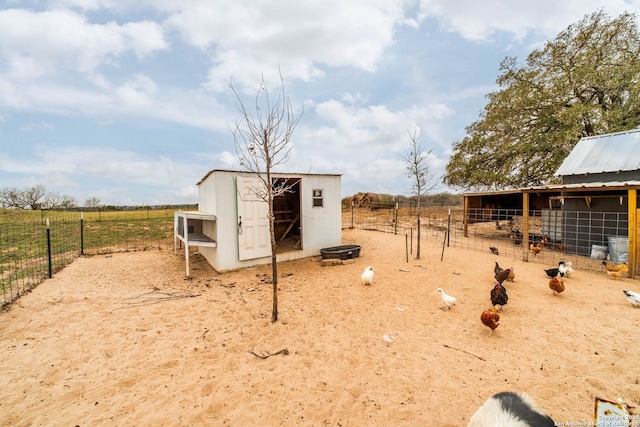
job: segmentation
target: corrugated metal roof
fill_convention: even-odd
[[[524,193],[555,192],[584,192],[586,193],[596,191],[616,191],[632,189],[640,189],[640,181],[636,180],[630,180],[628,181],[591,182],[589,183],[560,184],[552,184],[540,186],[498,191],[476,192],[463,193],[463,196],[469,197],[493,195],[504,195]]]
[[[297,176],[331,176],[333,177],[338,176],[342,177],[342,174],[324,173],[289,173],[273,171],[271,173],[274,178],[286,177]],[[199,185],[203,182],[212,174],[218,172],[224,173],[243,174],[255,174],[255,172],[251,172],[246,170],[242,171],[243,170],[219,169],[212,169],[195,185]],[[262,172],[263,174],[266,172]]]
[[[640,130],[627,131],[583,138],[579,141],[555,173],[556,176],[562,176],[640,170]]]
[[[564,184],[551,184],[542,186],[526,188],[522,190],[526,192],[549,191],[574,191],[605,190],[626,190],[640,187],[640,181],[634,180],[628,181],[619,181],[597,182],[584,183]]]

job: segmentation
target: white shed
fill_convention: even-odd
[[[211,170],[198,184],[198,212],[175,212],[174,248],[177,240],[184,241],[188,276],[188,246],[199,246],[199,251],[216,271],[221,272],[254,265],[271,263],[271,250],[268,219],[268,204],[255,195],[255,189],[264,186],[256,174],[248,172],[224,170]],[[277,252],[277,261],[283,261],[319,255],[322,248],[341,245],[342,224],[341,209],[341,174],[311,174],[271,173],[275,183],[286,181],[292,190],[274,199]]]

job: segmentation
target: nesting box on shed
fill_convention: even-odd
[[[175,212],[174,244],[179,240],[185,243],[185,251],[188,276],[188,246],[198,246],[200,253],[216,271],[222,272],[255,265],[271,263],[271,245],[268,212],[268,203],[260,196],[264,191],[264,183],[260,176],[249,172],[222,170],[211,170],[198,184],[198,212]],[[277,260],[283,261],[319,255],[321,248],[340,245],[342,225],[341,212],[341,174],[310,174],[272,173],[272,186],[286,185],[288,190],[273,199]]]

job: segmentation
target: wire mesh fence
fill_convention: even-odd
[[[557,210],[530,210],[526,225],[522,210],[492,209],[468,209],[466,220],[463,207],[427,207],[420,210],[420,239],[433,242],[445,247],[456,247],[476,251],[492,252],[498,256],[543,264],[547,268],[555,266],[561,261],[570,262],[574,268],[604,272],[603,261],[628,262],[628,212],[569,211]],[[408,235],[412,255],[417,244],[418,234],[418,219],[415,207],[409,206],[373,204],[365,208],[351,207],[343,208],[343,228],[354,228]],[[528,233],[528,240],[524,241],[524,235]]]
[[[75,212],[61,211],[30,212],[22,214],[19,221],[0,223],[0,295],[2,306],[11,302],[63,268],[79,256],[152,249],[172,245],[173,229],[173,209],[164,209],[155,211]]]
[[[466,217],[462,207],[427,207],[420,210],[420,239],[437,243],[443,247],[454,247],[477,251],[490,251],[501,257],[531,261],[554,267],[560,260],[572,262],[573,267],[586,270],[603,271],[602,261],[609,258],[617,262],[626,262],[628,213],[567,211],[554,210],[530,211],[527,225],[520,210],[470,209]],[[30,212],[28,218],[0,224],[0,296],[4,306],[30,290],[80,256],[160,248],[173,245],[173,209],[103,212]],[[406,235],[411,244],[412,255],[418,239],[418,221],[415,206],[380,205],[363,208],[343,208],[342,227],[379,231]],[[530,245],[540,245],[540,251],[536,253],[530,251]],[[525,226],[530,240],[524,242]]]

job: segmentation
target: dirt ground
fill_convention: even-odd
[[[192,255],[192,277],[186,280],[182,253],[175,257],[172,249],[82,257],[14,303],[8,311],[0,314],[0,421],[2,426],[208,425],[463,426],[485,399],[500,391],[526,391],[559,423],[593,421],[595,396],[611,400],[622,399],[640,413],[640,355],[638,348],[640,312],[627,302],[622,289],[640,290],[640,283],[630,279],[617,281],[602,273],[578,271],[565,280],[566,292],[554,297],[541,265],[481,252],[446,247],[443,261],[441,242],[423,242],[421,260],[405,259],[405,236],[360,230],[344,230],[342,243],[361,245],[360,257],[340,265],[323,265],[320,256],[279,264],[279,322],[271,323],[271,266],[218,274],[198,254]],[[510,298],[502,313],[502,323],[493,333],[480,322],[480,312],[490,307],[494,262],[515,268],[515,282],[504,282]],[[445,311],[437,287],[458,298],[458,305]],[[370,264],[376,273],[371,287],[360,284],[360,273]]]

